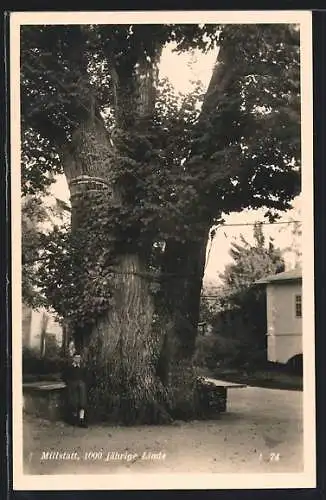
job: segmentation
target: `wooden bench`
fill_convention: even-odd
[[[64,416],[65,403],[64,398],[64,391],[66,384],[60,381],[56,382],[45,382],[37,382],[23,383],[23,409],[25,413],[52,420],[61,420]]]
[[[200,406],[203,408],[203,412],[206,413],[206,416],[214,416],[214,414],[226,412],[227,408],[227,393],[228,389],[242,388],[246,387],[246,384],[234,383],[211,378],[209,377],[198,377],[197,382],[197,387],[199,394],[200,402]]]

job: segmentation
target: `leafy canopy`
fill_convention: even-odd
[[[111,265],[127,243],[141,247],[173,238],[178,241],[196,240],[203,229],[220,219],[221,214],[244,209],[266,207],[268,216],[272,219],[277,211],[287,209],[300,188],[300,80],[299,33],[294,25],[147,25],[25,26],[22,30],[22,72],[21,76],[22,128],[22,190],[24,195],[34,195],[45,190],[51,182],[51,173],[63,173],[63,151],[71,142],[74,133],[86,117],[103,122],[114,148],[115,164],[110,166],[110,183],[123,187],[123,203],[118,206],[109,203],[106,191],[83,200],[84,223],[74,235],[56,230],[43,240],[46,250],[39,282],[59,314],[82,317],[81,310],[94,310],[94,316],[109,306],[110,295],[106,280]],[[203,51],[216,50],[217,60],[206,95],[198,83],[192,93],[179,99],[168,81],[154,82],[149,101],[153,103],[150,115],[142,129],[135,126],[137,115],[136,101],[140,67],[148,70],[159,67],[161,50],[170,42],[175,42],[177,52],[198,48]],[[89,274],[95,273],[102,278],[94,279]],[[265,253],[254,256],[263,260]],[[49,277],[57,284],[51,285]]]
[[[176,51],[198,48],[204,51],[216,47],[219,54],[201,113],[194,111],[203,96],[197,91],[186,99],[180,109],[172,88],[166,83],[156,90],[153,115],[146,131],[120,130],[119,153],[116,176],[126,180],[137,179],[131,203],[137,220],[141,219],[165,232],[157,220],[166,221],[166,215],[170,213],[172,228],[181,211],[187,217],[194,213],[197,219],[219,216],[221,212],[237,211],[246,207],[282,210],[289,208],[291,200],[300,188],[300,71],[298,30],[292,25],[139,25],[98,26],[68,26],[24,27],[22,34],[22,112],[25,136],[23,170],[36,164],[41,174],[37,176],[35,170],[24,175],[31,189],[40,188],[46,171],[60,171],[60,145],[70,141],[72,132],[89,106],[89,94],[95,98],[98,112],[105,116],[108,131],[121,124],[118,118],[119,109],[124,108],[123,93],[125,82],[134,80],[137,66],[145,60],[151,65],[158,65],[162,47],[171,41],[176,42]],[[33,148],[32,142],[36,135],[38,146]]]

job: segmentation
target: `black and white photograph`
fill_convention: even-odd
[[[312,52],[311,13],[307,11],[251,11],[81,12],[12,12],[10,28],[12,274],[13,446],[14,489],[183,489],[310,488],[315,486],[315,417],[312,100]]]

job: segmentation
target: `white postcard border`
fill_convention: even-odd
[[[122,12],[15,12],[10,14],[10,86],[11,102],[10,108],[11,130],[11,207],[12,241],[12,359],[13,401],[13,486],[15,490],[90,490],[193,489],[306,488],[314,488],[316,483],[315,387],[314,314],[313,189],[313,121],[312,108],[313,104],[312,77],[312,15],[310,11],[162,11]],[[232,23],[236,24],[261,23],[296,23],[300,25],[301,39],[302,147],[303,247],[303,312],[304,392],[304,473],[238,474],[151,474],[71,475],[27,475],[23,473],[22,430],[22,388],[21,279],[21,215],[20,132],[20,48],[19,31],[20,25],[55,24],[158,23],[198,23],[199,18],[202,23]]]

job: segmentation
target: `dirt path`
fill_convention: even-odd
[[[239,472],[300,472],[303,466],[302,451],[302,393],[297,391],[287,391],[249,387],[242,389],[229,390],[228,403],[228,412],[220,416],[218,420],[211,421],[177,422],[171,426],[149,426],[129,427],[95,426],[87,429],[73,428],[62,423],[53,423],[30,417],[24,419],[24,465],[25,473],[38,474],[90,474],[139,472],[143,473],[172,472],[224,473]],[[65,453],[66,457],[60,457],[58,453]]]

